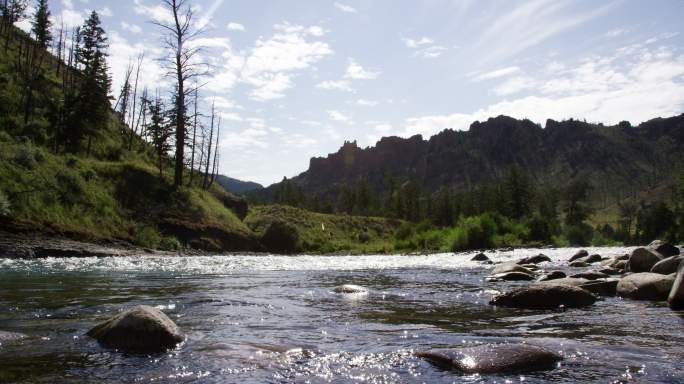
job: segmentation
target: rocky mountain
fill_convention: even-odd
[[[226,176],[222,175],[217,175],[216,181],[227,191],[236,194],[240,195],[249,192],[265,188],[260,184],[253,182],[247,181],[243,181]]]
[[[354,142],[346,142],[338,151],[323,158],[312,158],[308,170],[288,181],[308,195],[334,197],[344,186],[363,181],[379,192],[386,191],[390,177],[400,184],[410,179],[418,180],[425,190],[435,191],[445,185],[459,192],[500,179],[507,170],[515,166],[525,171],[539,183],[562,186],[573,180],[586,179],[593,185],[595,197],[601,195],[605,199],[623,198],[644,190],[653,189],[665,182],[670,182],[674,171],[680,169],[683,163],[680,149],[684,147],[684,114],[675,117],[654,119],[634,127],[626,121],[612,127],[575,120],[560,121],[548,120],[543,127],[529,120],[518,120],[504,115],[473,123],[468,131],[445,130],[427,140],[419,135],[408,138],[384,137],[373,147],[361,148]],[[263,200],[272,199],[282,183],[277,183],[254,195]]]

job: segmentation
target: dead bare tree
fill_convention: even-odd
[[[203,188],[207,189],[209,185],[209,169],[211,161],[211,155],[213,139],[213,135],[215,119],[215,102],[212,102],[211,113],[211,121],[209,134],[208,153],[206,159],[206,163],[204,176],[202,184]]]

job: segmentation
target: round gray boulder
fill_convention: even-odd
[[[586,290],[596,295],[601,296],[616,296],[617,285],[620,281],[617,279],[601,279],[599,280],[594,280],[580,285],[581,288]]]
[[[525,344],[491,344],[471,347],[448,349],[436,349],[417,353],[417,356],[421,357],[442,368],[452,369],[469,374],[486,374],[503,373],[524,372],[553,369],[562,358],[558,354],[541,347]]]
[[[508,272],[489,276],[487,280],[494,281],[529,281],[534,279],[534,276],[526,273],[518,272]]]
[[[660,240],[656,240],[651,243],[648,247],[654,250],[665,257],[675,256],[680,254],[680,249],[669,243]]]
[[[684,310],[684,262],[681,262],[678,268],[675,280],[671,289],[668,296],[668,303],[670,307],[675,310]]]
[[[584,250],[580,250],[572,256],[569,260],[569,262],[572,262],[578,259],[589,256],[589,255],[588,251]]]
[[[566,278],[562,278],[548,281],[539,282],[542,284],[559,285],[564,285],[576,287],[579,287],[588,282],[590,281],[588,280],[583,278],[565,277]]]
[[[550,262],[551,260],[549,257],[543,254],[539,254],[539,255],[532,256],[524,258],[517,262],[518,265],[533,264],[538,264],[544,262]]]
[[[472,260],[470,261],[486,261],[491,260],[483,253],[479,253],[470,259]]]
[[[130,352],[163,352],[175,347],[185,339],[176,324],[161,311],[153,307],[143,305],[131,308],[92,328],[87,335],[95,339],[104,346]]]
[[[652,249],[644,247],[640,247],[635,249],[631,254],[626,267],[628,271],[636,273],[645,272],[649,272],[655,264],[663,259],[662,255]]]
[[[677,269],[682,260],[684,260],[684,256],[672,256],[664,259],[655,264],[649,272],[662,274],[667,275],[677,272]]]
[[[616,290],[618,296],[640,300],[654,300],[658,301],[667,299],[675,280],[675,275],[664,275],[647,272],[630,274],[624,277],[618,283]]]
[[[489,303],[491,305],[516,308],[533,309],[554,309],[560,307],[576,308],[591,305],[596,301],[596,297],[589,292],[581,288],[567,285],[554,285],[549,282],[528,287],[521,288],[495,296]]]
[[[541,276],[537,281],[541,282],[544,281],[548,281],[565,278],[567,275],[563,272],[558,270],[554,270],[547,273]]]
[[[526,268],[519,265],[514,262],[508,262],[510,263],[505,263],[495,266],[491,273],[493,275],[504,274],[502,273],[517,272],[526,273],[533,276],[533,272]]]
[[[569,266],[575,268],[580,268],[589,267],[590,265],[589,263],[582,261],[578,260],[570,263]]]
[[[581,278],[589,280],[595,280],[609,277],[609,275],[600,272],[594,271],[589,271],[580,273],[572,275],[571,274],[571,278]]]

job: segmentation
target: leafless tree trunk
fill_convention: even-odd
[[[213,140],[213,136],[215,117],[215,104],[216,103],[212,102],[211,114],[210,137],[209,135],[208,151],[205,170],[203,181],[203,188],[208,188],[209,169],[211,161],[211,153]]]
[[[197,132],[198,107],[198,89],[196,86],[194,93],[194,101],[193,132],[191,150],[190,175],[189,185],[192,185],[193,180],[194,176],[195,160],[196,138]]]

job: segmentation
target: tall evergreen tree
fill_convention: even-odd
[[[158,96],[154,101],[149,103],[149,108],[150,120],[149,125],[145,128],[151,140],[157,160],[160,179],[163,177],[163,169],[164,159],[168,154],[171,149],[170,139],[172,135],[172,129],[167,120],[164,113],[164,107],[160,98]]]
[[[25,17],[25,13],[27,8],[27,0],[3,0],[0,4],[0,11],[2,14],[2,18],[3,22],[5,22],[7,26],[12,25]]]
[[[52,24],[50,20],[50,11],[48,7],[48,0],[37,0],[36,9],[32,22],[32,30],[39,45],[43,48],[47,48],[52,40],[52,36],[50,30]]]

